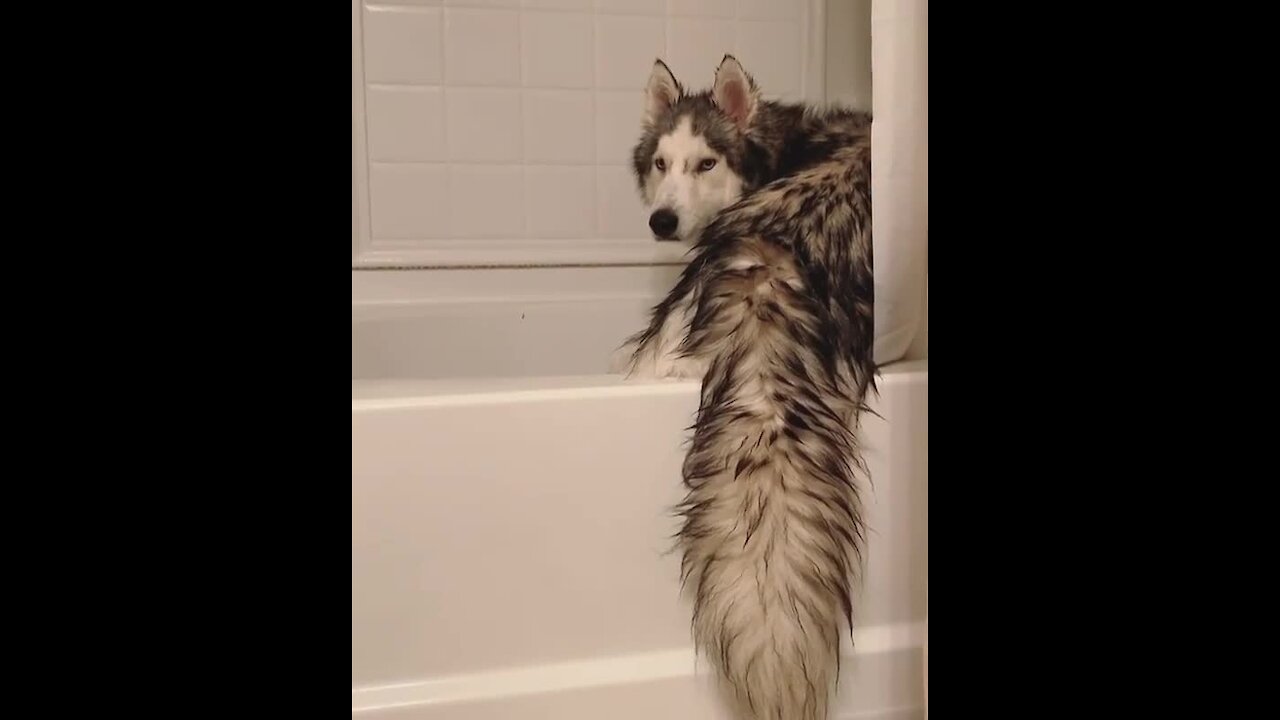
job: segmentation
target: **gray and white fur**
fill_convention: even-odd
[[[827,716],[839,670],[841,636],[852,629],[853,591],[865,543],[858,484],[865,473],[856,432],[868,392],[875,392],[869,114],[766,101],[738,61],[727,55],[717,69],[711,91],[688,94],[662,61],[655,63],[645,96],[643,134],[634,151],[634,169],[656,239],[691,240],[690,260],[675,287],[654,310],[649,326],[629,339],[614,366],[629,376],[700,378],[701,401],[683,473],[687,494],[679,508],[683,582],[692,595],[695,642],[716,669],[740,717],[755,720],[823,720]]]

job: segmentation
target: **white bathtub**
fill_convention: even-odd
[[[574,280],[575,294],[565,295],[562,270],[542,274],[543,285],[497,272],[479,280],[454,272],[435,275],[353,273],[352,422],[352,715],[362,720],[635,719],[725,718],[689,640],[689,606],[679,593],[678,556],[666,554],[676,523],[669,510],[681,497],[682,444],[698,403],[696,382],[627,382],[600,373],[614,344],[637,325],[675,271],[621,268]],[[869,495],[870,545],[855,634],[844,669],[835,717],[903,720],[923,717],[922,649],[927,589],[927,363],[911,363],[885,368],[877,418],[868,418],[864,430],[874,485]]]

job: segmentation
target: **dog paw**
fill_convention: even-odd
[[[679,356],[667,356],[656,363],[655,375],[659,378],[677,380],[701,380],[705,375],[708,368],[708,363],[698,358]]]
[[[630,380],[700,380],[705,374],[709,364],[700,358],[687,357],[675,352],[658,353],[653,346],[644,347],[637,352],[636,346],[629,344],[616,350],[611,357],[609,363],[609,374],[621,375]]]

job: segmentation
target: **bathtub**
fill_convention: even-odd
[[[623,380],[603,373],[610,352],[671,283],[677,268],[612,268],[586,276],[582,270],[403,273],[353,272],[352,347],[352,720],[496,720],[502,718],[725,719],[705,665],[690,646],[689,602],[679,593],[679,557],[668,552],[677,522],[669,511],[681,497],[682,445],[698,404],[697,382]],[[868,492],[869,548],[852,643],[847,640],[835,718],[906,720],[924,717],[923,663],[927,589],[927,360],[887,366],[875,407],[884,419],[868,417],[863,432],[874,485]]]

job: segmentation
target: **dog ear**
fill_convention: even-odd
[[[663,61],[659,59],[654,63],[645,92],[645,99],[643,121],[646,126],[652,126],[661,117],[673,107],[676,102],[683,94],[683,88]]]
[[[759,104],[759,92],[753,79],[733,56],[725,55],[716,71],[712,95],[715,104],[743,131],[749,128]]]

